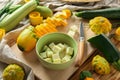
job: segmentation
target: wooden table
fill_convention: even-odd
[[[86,60],[84,64],[80,67],[79,68],[69,79],[70,80],[79,80],[79,76],[81,71],[86,70],[90,70],[88,71],[92,72],[93,76],[94,79],[97,80],[120,80],[120,72],[115,69],[114,69],[112,65],[110,65],[111,69],[111,70],[110,74],[104,75],[100,75],[96,73],[92,70],[91,63],[91,61],[96,54],[98,54],[102,56],[103,56],[101,52],[97,50],[93,53],[95,54],[93,54]],[[116,46],[119,50],[120,52],[120,42],[116,41],[117,40],[112,39],[112,41]]]

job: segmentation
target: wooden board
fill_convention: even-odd
[[[16,44],[16,38],[17,38],[16,33],[19,34],[19,32],[14,33],[14,30],[12,34],[8,33],[6,36],[6,40],[8,36],[12,40],[8,40],[8,42],[11,47],[11,48],[15,53],[14,55],[21,60],[26,64],[31,67],[34,73],[39,79],[46,80],[67,80],[78,68],[79,67],[75,67],[76,61],[74,61],[74,63],[68,68],[64,70],[60,70],[58,71],[47,69],[41,65],[40,61],[39,61],[35,51],[35,49],[32,51],[28,53],[24,53],[19,50]],[[77,17],[72,16],[72,18],[68,20],[68,26],[64,27],[58,27],[59,32],[62,32],[67,33],[70,27],[74,26],[75,24],[78,28],[78,31],[74,37],[74,38],[78,43],[79,41],[79,27],[81,19],[75,18]],[[93,52],[94,51],[90,44],[86,41],[86,45],[85,52],[83,57],[84,57],[82,61],[84,62]],[[89,29],[88,22],[84,21],[83,20],[84,24],[85,38],[86,40],[91,37],[94,36],[93,32]],[[11,37],[15,35],[16,37]],[[77,61],[77,58],[76,59]]]
[[[92,60],[94,56],[98,54],[102,56],[104,55],[99,51],[97,49],[85,62],[80,68],[79,66],[79,69],[67,80],[79,80],[79,76],[81,71],[86,70],[88,70],[92,72],[93,76],[94,79],[97,80],[120,80],[120,72],[118,71],[114,68],[112,67],[114,66],[110,65],[111,70],[110,74],[104,75],[100,75],[96,73],[92,70],[91,63]],[[110,40],[115,44],[119,51],[120,51],[120,42],[113,39]]]

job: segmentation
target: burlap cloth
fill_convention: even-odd
[[[45,5],[49,7],[55,11],[58,11],[62,9],[66,8],[70,9],[74,11],[75,10],[79,10],[92,9],[96,9],[108,7],[119,7],[120,5],[120,0],[102,0],[99,2],[94,2],[88,3],[82,2],[84,3],[77,3],[79,2],[76,3],[64,2],[60,0],[40,0],[44,2],[41,2],[42,5]]]
[[[11,46],[12,46],[16,43],[13,42],[15,42],[17,37],[20,33],[26,26],[23,25],[25,25],[29,22],[25,19],[26,20],[21,21],[19,25],[15,27],[17,27],[18,28],[7,33],[1,41],[0,44],[0,77],[4,69],[7,65],[12,63],[16,63],[22,66],[23,66],[23,69],[24,67],[26,73],[26,77],[25,80],[34,80],[34,75],[32,69],[26,64],[21,60],[15,57],[17,56],[13,55],[16,54],[12,51]],[[59,0],[41,0],[40,5],[44,5],[49,7],[50,8],[54,11],[59,11],[65,8],[68,8],[74,11],[79,10],[92,9],[96,9],[108,7],[119,7],[120,1],[120,0],[101,0],[100,2],[90,3],[69,3],[63,2]],[[0,9],[1,8],[5,5],[7,5],[5,4],[11,0],[0,0],[0,7],[1,5]],[[16,4],[23,2],[20,0],[13,0],[15,5]],[[65,79],[63,80],[66,80],[70,75]],[[45,80],[44,78],[43,80]]]

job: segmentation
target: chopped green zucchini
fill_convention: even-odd
[[[73,53],[73,48],[69,46],[66,44],[60,43],[56,44],[52,42],[53,43],[51,43],[48,45],[46,45],[44,46],[42,51],[44,51],[40,53],[41,56],[45,61],[57,64],[62,63],[66,63],[64,62],[70,61],[71,57],[72,59]]]

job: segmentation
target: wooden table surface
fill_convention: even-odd
[[[113,68],[113,67],[110,63],[111,70],[110,74],[104,75],[100,75],[96,73],[92,70],[91,63],[92,60],[95,55],[98,54],[102,56],[103,56],[101,52],[96,49],[94,53],[95,54],[93,54],[86,60],[84,64],[80,67],[79,68],[69,79],[70,80],[79,80],[79,76],[81,71],[86,70],[90,70],[88,71],[92,72],[93,76],[94,79],[97,80],[120,80],[120,72]],[[117,41],[113,39],[112,38],[112,42],[115,44],[119,51],[120,51],[120,42]]]

